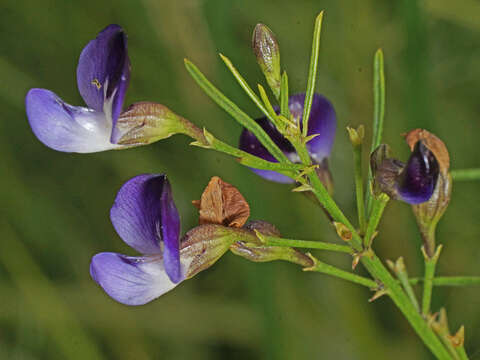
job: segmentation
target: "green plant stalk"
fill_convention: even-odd
[[[441,342],[429,326],[410,301],[408,297],[394,278],[393,278],[377,256],[373,254],[372,258],[366,257],[361,258],[362,263],[373,277],[382,283],[391,299],[400,310],[410,323],[413,328],[424,343],[439,360],[451,360],[452,358]]]
[[[385,83],[384,68],[383,51],[379,48],[375,53],[373,65],[373,86],[374,108],[373,127],[372,140],[370,154],[380,145],[382,137],[385,108]],[[366,217],[369,218],[372,208],[374,200],[369,186],[367,186],[366,193]],[[369,168],[368,184],[371,184],[373,180],[373,174]]]
[[[289,97],[288,78],[287,73],[284,71],[281,78],[281,85],[280,106],[280,111],[281,115],[288,119],[290,119],[289,103]]]
[[[395,270],[397,277],[402,285],[410,300],[418,312],[420,309],[419,304],[414,291],[410,283],[409,282],[408,272],[407,271],[404,263],[403,258],[399,258],[396,263]]]
[[[366,249],[371,247],[375,232],[377,228],[386,206],[389,200],[389,198],[386,194],[382,193],[374,200],[373,204],[373,208],[367,226],[364,237],[364,245]]]
[[[360,229],[362,233],[366,230],[365,205],[364,194],[363,180],[362,163],[362,144],[358,145],[353,145],[354,169],[355,182],[356,196],[357,209],[359,225]]]
[[[480,180],[480,169],[478,168],[474,168],[472,169],[464,169],[452,170],[451,173],[453,180],[459,181]]]
[[[298,172],[304,170],[304,166],[301,164],[271,162],[229,145],[216,138],[204,128],[204,133],[206,144],[194,142],[193,145],[217,151],[236,157],[240,164],[257,169],[270,170],[279,172],[294,179],[296,178]]]
[[[319,52],[320,44],[320,40],[322,24],[323,16],[323,11],[317,15],[315,22],[313,38],[311,55],[309,68],[309,72],[307,82],[307,89],[305,95],[305,99],[303,111],[303,130],[303,136],[306,137],[308,133],[308,125],[311,108],[315,89],[315,85],[317,73]]]
[[[432,282],[434,286],[471,286],[480,285],[480,277],[474,276],[465,276],[461,277],[435,277]],[[410,284],[415,285],[424,282],[424,278],[410,278],[409,280]]]
[[[353,252],[350,246],[345,245],[341,245],[323,242],[317,241],[311,241],[291,239],[287,239],[276,237],[263,235],[259,236],[262,242],[262,243],[268,246],[278,246],[287,247],[304,248],[322,250],[352,254]]]
[[[374,281],[370,279],[345,271],[315,259],[312,267],[302,269],[305,271],[311,271],[318,272],[329,275],[349,281],[358,284],[374,289],[378,288],[378,284]]]
[[[460,360],[469,360],[468,357],[468,356],[463,345],[458,347],[457,346],[456,350]]]
[[[424,257],[425,269],[423,289],[422,308],[422,313],[425,317],[430,313],[430,309],[433,287],[433,282],[436,266],[442,248],[441,244],[436,250],[434,256],[429,257],[422,246],[422,250]]]
[[[391,299],[407,319],[420,338],[433,354],[440,360],[451,360],[451,356],[435,334],[412,304],[402,288],[392,276],[372,250],[369,256],[362,256],[361,261],[373,278],[381,282]],[[335,221],[342,223],[351,231],[352,235],[351,246],[358,251],[363,251],[362,240],[358,233],[328,193],[315,172],[307,174],[313,192],[325,209]],[[303,164],[309,166],[311,162],[306,146],[300,142],[292,142]]]
[[[252,132],[261,143],[280,163],[289,163],[290,161],[286,156],[273,141],[258,123],[244,112],[234,103],[223,94],[210,82],[208,80],[193,63],[186,59],[184,59],[185,67],[192,77],[208,96],[245,128]]]

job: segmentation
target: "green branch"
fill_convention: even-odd
[[[203,89],[206,94],[239,123],[253,133],[260,142],[279,162],[284,163],[290,162],[286,156],[273,141],[256,121],[250,117],[222,93],[210,82],[208,80],[193,63],[186,59],[184,61],[187,70],[200,87]]]
[[[472,169],[464,169],[452,170],[451,173],[453,180],[459,181],[480,180],[480,169],[478,168],[474,168]]]

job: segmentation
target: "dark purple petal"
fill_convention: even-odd
[[[165,271],[163,261],[161,256],[140,257],[130,257],[115,253],[101,253],[93,256],[90,266],[90,272],[91,276],[104,290],[111,297],[121,303],[128,305],[142,305],[160,296],[174,288],[178,284],[171,281]]]
[[[308,135],[321,134],[307,143],[307,148],[311,156],[315,163],[320,163],[325,158],[329,156],[334,140],[336,128],[336,119],[335,112],[332,105],[326,98],[319,94],[315,94],[313,99],[310,117]],[[283,137],[269,120],[264,117],[256,120],[272,139],[279,148],[294,162],[298,162],[298,156],[289,141]],[[244,129],[241,135],[239,145],[240,149],[269,161],[277,162],[273,156],[269,153],[252,133]],[[290,111],[294,117],[302,119],[305,94],[296,94],[289,97],[289,107]],[[284,183],[291,183],[293,180],[284,175],[271,171],[265,170],[251,169],[257,174],[269,180]],[[275,106],[275,110],[278,114],[279,109]]]
[[[172,252],[173,235],[179,232],[179,224],[178,213],[172,199],[168,196],[169,190],[168,181],[165,175],[144,174],[135,177],[126,182],[119,191],[111,210],[110,214],[112,223],[117,232],[124,241],[130,246],[143,254],[161,254],[162,250],[160,242],[165,234],[168,238],[167,245]],[[168,206],[168,201],[173,202]],[[167,190],[164,189],[167,184]]]
[[[171,280],[175,283],[179,282],[182,278],[180,263],[180,255],[179,251],[180,239],[180,218],[172,196],[171,186],[167,179],[165,178],[160,201],[161,210],[162,236],[164,244],[163,255],[166,272]]]
[[[424,145],[422,141],[419,141],[416,145],[405,167],[400,175],[398,180],[397,189],[400,199],[410,204],[418,204],[429,200],[433,193],[436,185],[439,173],[439,165],[433,153]]]
[[[130,63],[127,50],[127,39],[126,35],[121,27],[117,25],[110,25],[100,32],[96,38],[88,43],[81,53],[77,69],[77,82],[79,91],[86,104],[91,108],[99,112],[104,112],[111,117],[113,125],[112,142],[116,142],[115,125],[122,108],[126,91],[128,87],[130,75]]]
[[[239,144],[240,149],[247,152],[251,154],[262,158],[268,161],[277,162],[277,161],[266,149],[250,131],[244,129],[241,134]],[[278,173],[274,171],[254,169],[251,169],[258,175],[268,180],[283,183],[291,183],[294,181],[292,179],[282,174]],[[272,128],[272,124],[265,119],[256,120],[264,127],[268,127],[268,134],[277,134],[281,141],[281,136],[276,129]]]
[[[102,151],[121,147],[110,142],[111,124],[106,118],[103,113],[82,107],[75,107],[66,103],[55,94],[49,90],[36,88],[30,90],[27,94],[25,99],[27,116],[32,130],[39,140],[47,146],[58,151],[69,152],[88,153]]]
[[[181,280],[179,245],[180,218],[172,197],[171,187],[165,175],[147,175],[136,176],[123,185],[118,194],[111,210],[111,220],[117,232],[127,244],[143,254],[159,254],[163,252],[166,272],[172,281],[176,283]],[[159,245],[163,240],[163,246]]]
[[[319,134],[319,135],[307,143],[307,148],[312,158],[316,163],[320,163],[325,158],[329,157],[334,142],[336,129],[336,115],[333,106],[328,99],[321,95],[315,94],[313,99],[308,126],[308,131],[307,135]],[[303,107],[305,99],[305,94],[297,94],[289,97],[289,109],[294,116],[303,119]]]

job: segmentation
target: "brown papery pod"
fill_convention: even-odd
[[[213,176],[204,191],[200,199],[192,202],[199,210],[199,224],[218,224],[231,227],[242,227],[246,222],[250,214],[250,209],[248,204],[240,192],[232,185],[223,181],[220,177]]]
[[[450,159],[448,151],[446,146],[443,141],[433,134],[426,130],[422,129],[414,129],[403,135],[412,152],[416,144],[421,139],[425,145],[434,155],[439,164],[441,173],[445,174],[448,172],[450,165]]]

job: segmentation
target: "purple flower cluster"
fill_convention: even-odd
[[[180,218],[172,196],[171,186],[165,175],[146,174],[135,177],[124,184],[118,193],[110,213],[112,224],[123,241],[142,255],[130,256],[109,252],[97,254],[92,259],[90,269],[91,276],[113,299],[128,305],[142,305],[158,297],[212,264],[229,249],[236,237],[232,235],[235,231],[245,234],[247,230],[233,230],[219,223],[202,225],[188,232],[182,240],[180,236]],[[119,143],[126,129],[118,124],[130,78],[130,63],[128,55],[126,34],[119,25],[109,25],[93,40],[88,43],[81,53],[77,69],[77,85],[86,107],[69,105],[50,90],[36,88],[29,91],[26,97],[26,112],[33,132],[42,143],[58,151],[87,153],[128,147]],[[435,155],[421,140],[416,143],[407,165],[385,156],[375,163],[376,180],[383,186],[382,190],[410,204],[417,204],[429,200],[435,188],[439,172],[439,164]],[[328,169],[326,164],[333,145],[336,129],[336,115],[333,106],[324,96],[316,94],[313,99],[309,122],[308,136],[315,135],[306,145],[313,163]],[[259,118],[257,122],[292,162],[299,162],[299,157],[290,142],[265,118]],[[240,136],[239,148],[268,161],[276,161],[252,133],[245,129]],[[289,109],[294,119],[298,119],[301,127],[305,94],[299,94],[289,97]],[[290,178],[273,171],[252,169],[259,175],[269,180],[285,183],[292,182]],[[149,104],[136,107],[133,119],[142,125],[145,118],[151,117]],[[174,116],[163,107],[154,107],[155,111],[164,115],[164,119]],[[171,129],[164,134],[158,131],[153,134],[158,138],[170,136],[176,128],[170,123]],[[245,251],[237,247],[238,252]]]

